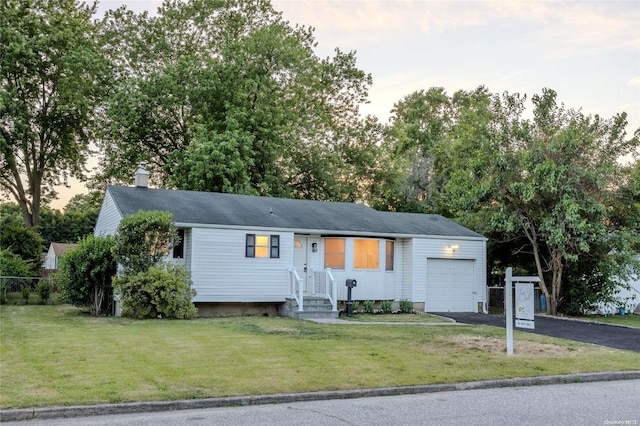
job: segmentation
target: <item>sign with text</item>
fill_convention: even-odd
[[[516,327],[531,329],[535,328],[534,327],[534,287],[533,283],[526,283],[516,282],[515,287],[515,296],[516,308],[515,313],[516,323]]]

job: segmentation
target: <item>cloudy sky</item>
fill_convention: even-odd
[[[435,86],[443,87],[451,94],[460,89],[471,90],[483,84],[491,91],[527,94],[529,98],[544,87],[553,88],[566,106],[608,118],[625,110],[629,115],[629,135],[640,125],[640,1],[431,1],[369,0],[272,0],[273,5],[291,23],[314,27],[318,56],[330,56],[337,46],[344,51],[356,50],[359,67],[373,76],[373,86],[370,92],[370,104],[362,108],[363,112],[373,114],[386,123],[393,104],[414,91]],[[152,14],[160,4],[162,0],[102,0],[99,4],[100,13],[123,5],[136,12],[147,10]],[[62,199],[56,206],[61,208],[67,201]]]

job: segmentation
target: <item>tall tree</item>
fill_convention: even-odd
[[[541,279],[541,289],[547,298],[549,311],[554,314],[573,289],[581,288],[589,292],[599,292],[598,298],[610,295],[616,276],[622,273],[637,252],[638,235],[633,196],[635,186],[633,174],[626,175],[618,160],[623,156],[637,154],[640,147],[640,128],[631,139],[625,134],[626,114],[622,113],[609,119],[587,115],[558,103],[556,93],[548,89],[532,97],[533,119],[525,118],[527,97],[516,94],[491,95],[484,88],[471,92],[459,92],[449,99],[438,89],[413,94],[397,105],[390,132],[392,147],[399,152],[416,152],[423,167],[416,170],[415,164],[404,156],[404,175],[419,191],[399,193],[425,210],[443,213],[499,241],[491,247],[494,259],[522,262],[524,256],[529,255],[528,263]],[[600,276],[585,280],[579,264],[595,265]]]
[[[556,315],[566,288],[576,284],[567,282],[565,272],[569,266],[587,257],[605,244],[619,255],[620,265],[630,260],[629,240],[634,235],[620,232],[608,219],[611,191],[617,185],[623,173],[617,159],[638,149],[638,137],[626,138],[626,114],[622,113],[610,119],[584,115],[557,102],[557,93],[545,88],[541,94],[532,96],[533,120],[523,118],[526,98],[515,95],[494,96],[490,105],[491,119],[488,126],[482,126],[487,132],[490,150],[469,150],[464,163],[458,162],[459,169],[451,175],[444,192],[450,196],[454,211],[475,211],[485,215],[493,229],[507,236],[524,236],[529,246],[542,291],[547,298],[549,312]],[[475,132],[461,131],[454,134],[456,143],[463,147],[478,146]],[[614,273],[616,268],[608,268],[610,273]]]
[[[97,40],[96,26],[91,21],[97,5],[87,5],[76,0],[4,0],[0,16],[0,77],[2,81],[0,92],[0,192],[11,197],[19,204],[26,227],[38,227],[41,202],[56,198],[55,186],[66,182],[69,176],[83,178],[84,164],[88,154],[97,104],[108,83],[108,67]]]
[[[319,59],[312,51],[315,44],[312,28],[292,27],[265,0],[242,0],[232,1],[193,0],[186,2],[166,1],[155,16],[137,15],[122,9],[109,13],[105,22],[113,39],[114,58],[121,58],[118,89],[109,106],[107,128],[100,143],[105,157],[97,183],[131,181],[131,168],[141,160],[147,160],[155,185],[196,190],[251,193],[280,196],[345,198],[348,187],[336,172],[326,170],[346,163],[348,155],[340,149],[353,141],[347,129],[365,126],[358,113],[358,105],[365,100],[371,78],[355,66],[355,53],[337,50],[332,58]],[[310,167],[310,158],[326,161],[322,170]]]

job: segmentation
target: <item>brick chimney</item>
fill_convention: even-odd
[[[149,175],[150,174],[146,169],[145,171],[146,161],[141,161],[139,165],[139,169],[136,171],[135,176],[135,186],[138,187],[142,187],[146,188],[148,187]]]

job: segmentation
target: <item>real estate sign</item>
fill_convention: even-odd
[[[516,327],[534,329],[534,294],[533,283],[537,283],[541,280],[536,276],[522,277],[516,277],[512,275],[512,267],[508,267],[505,272],[505,303],[506,325],[506,346],[508,355],[513,355],[513,338],[514,316],[513,310],[514,306],[513,285],[515,283],[516,296],[515,294],[516,306],[515,323]]]
[[[527,282],[515,282],[515,288],[516,292],[515,297],[516,308],[515,317],[515,326],[521,328],[534,329],[534,287],[533,283]]]

